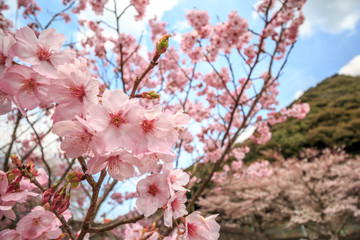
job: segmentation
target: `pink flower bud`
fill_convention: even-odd
[[[63,195],[58,195],[58,196],[54,198],[51,204],[50,210],[53,211],[57,210],[58,209],[59,209],[62,204],[64,197]]]
[[[69,208],[70,202],[70,195],[69,195],[67,196],[66,196],[65,200],[62,202],[58,210],[58,213],[61,214],[66,210]]]
[[[42,203],[43,205],[49,202],[49,201],[53,195],[53,188],[51,188],[47,190],[43,193],[42,199]]]

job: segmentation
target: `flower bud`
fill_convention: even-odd
[[[58,210],[58,213],[61,214],[66,210],[69,208],[70,202],[70,195],[67,195],[65,199],[61,204]]]
[[[53,188],[51,188],[47,190],[43,193],[42,199],[42,203],[43,205],[49,202],[49,201],[53,195]]]
[[[85,179],[85,175],[80,171],[74,171],[70,172],[67,176],[67,180],[68,179],[70,183],[76,182],[80,182],[84,180]]]
[[[62,204],[63,200],[63,195],[58,195],[58,196],[54,198],[51,204],[50,209],[52,211],[59,209]]]
[[[15,166],[20,167],[22,165],[21,161],[17,155],[13,154],[14,155],[10,155],[12,156],[10,157],[12,162]]]
[[[148,92],[145,92],[141,93],[141,97],[143,98],[150,99],[148,100],[156,99],[160,98],[160,95],[154,91],[152,90]]]
[[[170,36],[171,38],[171,34],[167,34],[165,35],[161,38],[160,39],[157,43],[156,46],[156,48],[154,56],[155,61],[159,58],[161,54],[165,53],[168,47],[168,40]]]

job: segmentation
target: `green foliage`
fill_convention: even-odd
[[[250,144],[251,149],[251,153],[246,156],[245,161],[253,161],[262,157],[262,152],[270,149],[275,150],[279,150],[285,158],[295,156],[299,154],[303,148],[312,147],[320,149],[328,147],[345,145],[348,152],[359,154],[360,140],[360,77],[354,77],[338,75],[334,75],[318,84],[317,86],[306,91],[300,99],[300,101],[309,103],[311,110],[307,117],[303,120],[289,119],[285,122],[271,127],[272,138],[266,145],[255,145],[249,141],[245,144]]]

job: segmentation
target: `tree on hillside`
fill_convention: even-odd
[[[304,225],[309,232],[313,232],[316,239],[338,239],[340,232],[349,219],[354,217],[360,220],[360,197],[359,193],[360,187],[360,157],[353,157],[345,153],[343,149],[337,149],[326,149],[322,151],[307,149],[302,153],[300,159],[294,158],[275,162],[269,170],[271,174],[267,177],[249,178],[244,173],[235,175],[229,172],[226,179],[217,185],[216,191],[209,191],[205,197],[200,199],[198,204],[206,211],[224,213],[221,222],[237,219],[239,222],[248,216],[254,216],[256,228],[260,231],[283,222],[287,228]]]

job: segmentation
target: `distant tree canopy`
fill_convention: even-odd
[[[310,112],[305,119],[301,120],[293,119],[289,119],[285,122],[271,127],[273,137],[267,144],[261,145],[256,145],[250,140],[242,143],[250,146],[251,150],[246,156],[244,162],[250,162],[263,157],[265,152],[269,150],[277,150],[281,152],[284,158],[297,156],[303,148],[315,148],[322,149],[326,147],[339,146],[346,145],[345,150],[350,153],[356,154],[360,154],[360,77],[355,77],[339,75],[335,75],[324,80],[315,87],[308,89],[298,101],[309,103],[311,108]]]

